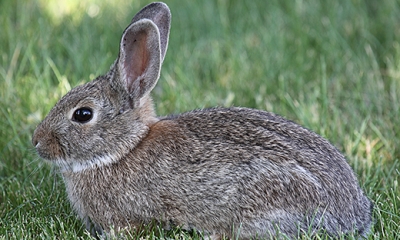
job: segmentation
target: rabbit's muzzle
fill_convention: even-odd
[[[51,161],[62,158],[63,156],[63,151],[56,133],[55,133],[51,131],[44,131],[41,123],[34,132],[33,136],[32,137],[32,143],[40,157],[46,160]]]

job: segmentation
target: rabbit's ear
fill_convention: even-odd
[[[150,19],[142,19],[131,24],[124,32],[121,40],[119,57],[116,64],[117,70],[119,76],[114,83],[124,88],[128,93],[133,101],[137,104],[141,98],[152,90],[158,80],[161,67],[161,53],[159,32],[157,27]]]
[[[136,14],[133,18],[131,22],[132,23],[136,22],[142,19],[148,19],[154,22],[159,29],[162,60],[164,59],[166,51],[168,46],[168,42],[170,29],[171,15],[170,10],[167,5],[161,2],[155,2],[146,6]]]

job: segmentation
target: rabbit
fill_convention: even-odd
[[[367,236],[371,228],[373,204],[362,191],[355,175],[345,158],[333,145],[317,134],[291,121],[270,112],[240,107],[199,109],[176,115],[157,117],[150,94],[158,80],[168,44],[171,16],[169,8],[166,4],[158,2],[149,4],[136,14],[122,35],[119,54],[108,73],[73,89],[61,98],[33,133],[32,142],[39,156],[57,167],[63,179],[71,206],[93,236],[103,236],[122,229],[136,229],[156,221],[163,228],[179,227],[191,231],[196,231],[214,239],[226,237],[243,239],[288,237],[295,238],[304,233],[314,234],[321,233],[335,237],[344,234],[355,234],[360,237]]]

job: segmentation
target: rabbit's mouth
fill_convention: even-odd
[[[85,160],[67,159],[69,158],[56,157],[52,155],[47,151],[42,148],[40,142],[35,146],[37,152],[40,157],[50,164],[57,166],[61,172],[72,172],[76,173],[85,170],[89,169],[98,168],[109,165],[118,161],[118,156],[113,156],[109,154],[102,156],[98,156],[91,159]]]
[[[54,164],[59,167],[61,172],[72,172],[76,173],[91,169],[98,168],[99,168],[110,165],[118,161],[119,157],[118,156],[114,156],[110,154],[105,154],[105,155],[93,157],[92,159],[82,161],[78,161],[74,159],[67,159],[59,158],[52,161],[50,161]]]

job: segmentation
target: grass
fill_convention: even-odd
[[[159,82],[153,93],[158,114],[162,115],[218,105],[223,106],[245,106],[275,112],[308,127],[328,139],[344,153],[358,176],[362,187],[375,204],[374,215],[375,223],[368,239],[400,239],[400,33],[400,4],[397,0],[365,1],[272,1],[257,0],[174,1],[167,1],[173,16],[169,47]],[[117,1],[105,0],[99,3],[89,0],[54,1],[40,0],[28,1],[17,0],[13,1],[0,1],[0,47],[0,239],[49,239],[90,238],[72,212],[66,197],[62,181],[54,171],[37,157],[30,142],[31,135],[35,127],[61,96],[73,87],[106,72],[117,56],[120,36],[132,17],[147,1]],[[197,238],[179,231],[154,234],[147,232],[147,237]]]

